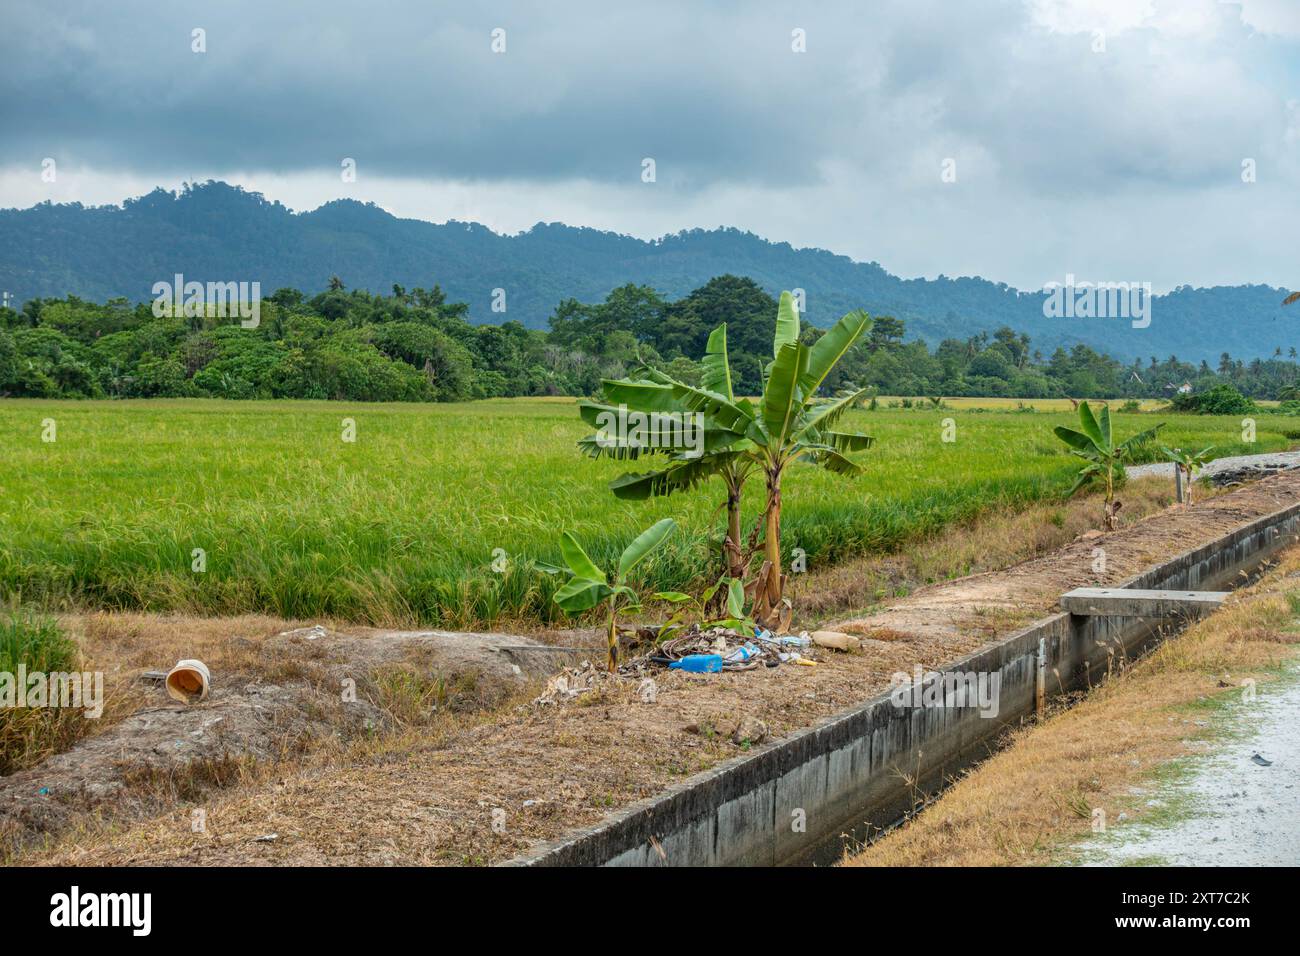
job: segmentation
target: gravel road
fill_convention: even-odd
[[[1240,456],[1229,456],[1215,459],[1207,463],[1196,479],[1201,480],[1221,472],[1250,468],[1256,468],[1269,472],[1300,465],[1300,451]],[[1129,478],[1156,477],[1167,477],[1172,481],[1174,473],[1174,466],[1172,462],[1160,462],[1126,467],[1126,473]]]

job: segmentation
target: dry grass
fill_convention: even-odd
[[[884,600],[908,594],[918,587],[977,573],[1010,567],[1061,547],[1098,526],[1101,506],[1098,496],[1088,495],[1057,503],[1034,503],[1022,509],[994,512],[921,541],[901,553],[858,559],[824,569],[811,569],[807,575],[790,575],[794,585],[794,603],[801,622],[808,625],[842,612],[867,608]],[[1169,506],[1173,500],[1172,482],[1157,477],[1130,481],[1117,496],[1123,501],[1121,527],[1127,527]],[[1207,500],[1218,490],[1197,500]]]
[[[1008,746],[958,781],[941,799],[903,827],[888,834],[845,863],[854,866],[949,866],[1042,865],[1060,861],[1074,842],[1090,834],[1091,808],[1104,807],[1112,818],[1122,811],[1138,819],[1147,808],[1132,792],[1159,765],[1189,752],[1191,743],[1209,732],[1187,717],[1187,709],[1238,692],[1242,679],[1270,680],[1300,640],[1294,621],[1300,610],[1300,549],[1291,549],[1276,568],[1254,586],[1234,596],[1223,610],[1166,643],[1090,694],[1075,707],[1052,715],[1045,723],[1015,732]]]

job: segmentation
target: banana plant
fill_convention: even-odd
[[[708,368],[713,389],[658,378],[607,380],[603,383],[607,402],[644,411],[697,411],[715,435],[717,452],[744,461],[764,476],[767,493],[764,515],[764,563],[752,586],[756,619],[767,624],[778,616],[786,581],[781,569],[780,534],[782,479],[793,461],[807,461],[841,475],[856,476],[864,469],[846,455],[869,448],[874,439],[862,433],[836,430],[842,417],[871,391],[863,388],[833,399],[818,399],[817,393],[834,367],[871,326],[871,319],[862,310],[846,314],[811,347],[799,342],[800,320],[790,293],[782,292],[778,309],[772,361],[764,369],[764,392],[758,403],[719,391],[718,363]],[[690,465],[679,463],[663,472],[625,475],[610,486],[616,494],[645,486],[652,494],[668,480],[689,488]],[[719,470],[723,460],[704,465],[699,458],[694,464],[696,481]]]
[[[1180,449],[1172,449],[1161,446],[1162,453],[1180,470],[1187,476],[1185,499],[1187,505],[1191,505],[1193,483],[1196,476],[1210,459],[1209,455],[1214,446],[1208,446],[1199,452],[1193,453],[1187,452]]]
[[[727,536],[723,544],[723,560],[728,576],[742,579],[746,571],[741,544],[741,503],[744,486],[756,464],[748,453],[753,449],[742,431],[705,421],[701,422],[704,440],[689,443],[679,440],[685,433],[669,433],[678,436],[677,443],[647,443],[632,435],[609,434],[607,429],[579,440],[579,447],[593,459],[605,455],[621,460],[637,460],[641,455],[660,453],[670,458],[666,467],[655,472],[625,474],[609,484],[614,496],[626,500],[644,500],[686,490],[714,476],[722,480],[726,493]],[[633,373],[640,378],[620,380],[630,384],[638,381],[657,386],[663,391],[639,393],[644,400],[633,406],[591,402],[579,402],[580,415],[590,425],[599,428],[613,416],[630,411],[646,414],[693,415],[676,401],[674,386],[688,387],[663,373],[644,365]],[[727,347],[727,328],[725,322],[710,334],[702,361],[701,389],[735,403]]]
[[[1115,486],[1124,481],[1124,463],[1135,450],[1153,440],[1164,422],[1141,432],[1118,444],[1113,441],[1109,406],[1103,405],[1099,415],[1095,417],[1087,401],[1079,404],[1080,431],[1057,425],[1053,431],[1070,449],[1071,454],[1084,460],[1086,464],[1078,473],[1074,484],[1067,493],[1068,497],[1082,488],[1100,481],[1104,485],[1105,499],[1105,526],[1107,530],[1115,530],[1117,513],[1122,504],[1114,499]]]
[[[554,602],[568,613],[579,613],[590,610],[602,602],[607,602],[608,670],[614,672],[618,663],[617,617],[621,612],[640,609],[641,602],[636,590],[627,583],[629,575],[635,566],[661,545],[676,526],[672,518],[664,518],[636,537],[622,553],[612,580],[586,553],[571,533],[567,531],[561,535],[561,553],[572,576],[554,595]]]

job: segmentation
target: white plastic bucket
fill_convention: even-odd
[[[200,660],[187,659],[179,661],[167,675],[165,684],[168,694],[174,699],[183,703],[195,703],[203,701],[208,697],[210,688],[210,673],[207,666]]]

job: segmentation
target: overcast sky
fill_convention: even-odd
[[[735,225],[774,240],[826,248],[907,276],[979,275],[1028,289],[1065,278],[1152,282],[1156,288],[1258,282],[1295,287],[1300,265],[1300,0],[925,0],[773,3],[579,0],[476,4],[411,0],[156,2],[3,0],[0,54],[0,207],[25,207],[45,199],[99,204],[210,177],[236,182],[301,211],[341,196],[372,200],[400,217],[476,220],[505,233],[556,220],[651,238],[685,228]],[[356,182],[342,181],[343,159],[356,160]],[[654,159],[656,182],[642,182],[645,158]],[[46,158],[57,162],[54,183],[41,178]],[[203,29],[206,52],[194,52],[193,30]],[[496,29],[504,30],[505,52],[492,51]]]

